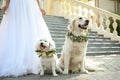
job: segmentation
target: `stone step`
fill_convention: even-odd
[[[94,50],[94,52],[105,51],[120,51],[120,47],[88,47],[87,51],[93,52]]]
[[[119,47],[120,44],[116,43],[118,42],[104,42],[102,43],[98,42],[90,43],[89,41],[88,45],[90,48],[90,45],[94,47],[104,47],[108,46],[113,47]],[[59,46],[63,46],[64,44],[64,42],[58,41],[54,43],[57,45],[57,49],[58,47]]]
[[[93,52],[87,51],[87,55],[89,56],[100,55],[105,55],[116,54],[120,54],[120,51],[96,51],[98,52],[92,51]],[[59,55],[61,55],[61,49],[57,49],[58,56]]]
[[[116,51],[120,51],[120,46],[112,47],[114,46],[110,47],[108,46],[102,47],[104,46],[100,47],[96,47],[88,46],[87,49],[87,51],[99,51],[99,50],[103,51],[107,50],[105,51],[112,51],[110,50],[114,51],[112,50]],[[58,49],[61,49],[62,47],[63,46],[59,46]]]
[[[120,54],[120,51],[105,51],[93,52],[89,52],[91,51],[87,52],[87,55],[90,56],[102,55],[106,55],[115,54]]]
[[[108,46],[111,47],[120,47],[120,44],[116,43],[102,43],[104,44],[98,43],[88,43],[88,47],[95,47],[93,48],[99,47],[99,48]],[[59,47],[62,48],[62,47],[64,44],[65,43],[61,44],[57,44],[56,47],[59,48]]]
[[[52,20],[50,19],[54,20],[55,19],[61,20],[61,19],[65,21],[65,20],[69,21],[66,19],[63,18],[65,17],[57,16],[46,15],[43,17],[46,21],[48,19]]]
[[[65,36],[68,31],[68,30],[65,31],[60,29],[59,27],[59,32],[57,28],[57,30],[50,30],[50,33],[54,35],[61,35]],[[103,37],[103,35],[97,35],[97,33],[91,32],[89,32],[89,36],[98,36]],[[104,38],[107,39],[111,39],[109,38]],[[54,28],[54,27],[53,26],[53,28]]]
[[[108,40],[108,41],[101,39],[102,40],[98,39],[98,40],[89,39],[88,42],[91,43],[102,43],[100,44],[109,43],[119,43],[116,41],[112,41]],[[65,40],[64,38],[63,40],[55,39],[54,38],[52,39],[56,42],[59,41],[60,42],[64,42]]]
[[[49,24],[52,23],[65,24],[69,25],[68,24],[70,23],[66,20],[62,20],[64,19],[58,20],[60,19],[56,19],[52,18],[54,19],[45,19],[45,22]]]
[[[89,41],[112,41],[108,38],[106,38],[102,39],[104,38],[95,39],[89,38]],[[54,38],[55,41],[65,41],[65,38]]]
[[[61,28],[66,27],[67,29],[68,24],[64,24],[61,22],[50,22],[52,23],[48,22],[50,23],[47,22],[46,23],[49,28],[53,27],[59,28],[60,27]],[[56,27],[56,26],[57,26],[58,27]]]
[[[67,27],[61,26],[56,29],[60,28],[58,29],[61,31],[50,30],[51,33],[59,33],[57,34],[61,33],[66,34],[65,30],[64,32],[65,28],[67,32],[68,31]],[[97,35],[97,33],[93,32],[87,32],[90,34]],[[48,26],[53,28],[57,26]],[[60,30],[63,29],[64,29],[64,30]],[[49,29],[51,29],[50,27]]]
[[[55,31],[60,32],[58,31],[63,31],[67,32],[68,31],[66,27],[66,29],[59,29],[59,27],[57,28],[58,27],[55,28],[49,27],[50,32],[51,31]]]
[[[92,36],[88,36],[88,39],[94,39],[92,40],[99,39],[108,39],[110,38],[105,38],[102,36],[96,36],[90,35]],[[50,35],[54,38],[57,38],[62,39],[60,38],[65,38],[65,35],[59,34],[60,35],[52,34]],[[117,40],[116,42],[118,42]]]

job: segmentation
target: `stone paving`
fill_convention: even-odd
[[[59,73],[58,77],[53,77],[52,74],[46,74],[46,75],[42,77],[38,75],[30,75],[14,78],[10,77],[4,78],[0,78],[0,80],[120,80],[120,55],[105,55],[101,56],[87,56],[86,62],[86,66],[90,66],[89,67],[96,70],[94,72],[90,72],[87,74],[81,74],[79,73],[66,75],[60,74]]]

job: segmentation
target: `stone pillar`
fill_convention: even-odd
[[[48,15],[53,15],[54,7],[53,8],[54,4],[54,0],[44,0],[44,7]]]

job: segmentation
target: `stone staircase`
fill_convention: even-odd
[[[104,38],[103,35],[99,35],[95,32],[90,31],[89,36],[89,42],[87,51],[87,55],[101,55],[116,54],[120,54],[120,44],[116,41],[112,41],[108,38]],[[47,24],[53,39],[55,41],[56,45],[57,53],[60,53],[65,39],[65,35],[68,30],[67,29],[67,25],[69,24],[68,20],[63,18],[64,17],[53,16],[47,15],[45,16],[44,17],[45,21]],[[1,11],[0,14],[0,21],[2,17]]]
[[[89,42],[87,51],[87,55],[99,55],[114,54],[120,54],[120,44],[116,41],[112,41],[108,38],[104,38],[103,35],[99,35],[95,32],[90,31],[89,36]],[[50,16],[48,15],[44,17],[45,20],[51,33],[53,39],[56,43],[57,52],[60,53],[61,51],[61,49],[63,45],[65,39],[65,35],[68,30],[67,29],[67,25],[69,24],[68,20],[63,18],[64,17]]]

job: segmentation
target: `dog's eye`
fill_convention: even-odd
[[[81,17],[78,19],[83,19]]]
[[[47,42],[46,40],[45,42]]]

